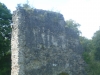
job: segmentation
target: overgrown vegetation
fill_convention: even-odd
[[[70,19],[71,20],[66,20],[66,27],[68,27],[73,30],[79,35],[81,34],[81,31],[77,29],[80,27],[80,24],[75,22],[74,20]]]
[[[10,75],[11,67],[11,55],[10,51],[11,47],[10,49],[11,45],[10,44],[11,34],[11,30],[10,26],[11,22],[11,16],[12,16],[9,9],[2,3],[0,3],[0,75]]]
[[[83,48],[85,51],[83,54],[84,59],[86,62],[88,66],[87,65],[86,69],[88,73],[88,75],[99,75],[100,73],[100,30],[96,31],[96,32],[93,37],[92,40],[90,40],[84,37],[80,37],[80,41],[83,47]]]
[[[84,50],[83,57],[85,61],[87,64],[86,70],[88,74],[89,75],[99,75],[100,73],[100,30],[99,30],[95,32],[92,39],[88,39],[85,37],[79,36],[80,39],[79,39],[82,46]],[[79,32],[78,27],[81,25],[72,20],[67,20],[66,22],[66,26],[72,29],[78,34],[80,34],[80,30]]]
[[[19,9],[21,8],[26,10],[27,11],[33,11],[35,9],[28,4],[18,4],[16,8]]]
[[[61,73],[57,75],[69,75],[69,74],[65,72],[61,72]]]

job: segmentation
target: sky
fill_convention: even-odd
[[[87,37],[85,38],[91,39],[93,35],[96,31],[100,29],[100,0],[28,0],[29,4],[33,7],[39,9],[49,10],[59,12],[62,14],[63,14],[65,20],[67,20],[71,19],[80,24],[81,25],[79,29],[82,33],[82,36]],[[27,3],[27,0],[0,0],[0,2],[4,3],[11,11],[12,13],[15,9],[16,10],[17,3],[18,4],[19,4]]]

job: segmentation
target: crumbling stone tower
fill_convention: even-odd
[[[12,60],[12,68],[11,75],[58,75],[62,73],[65,73],[71,75],[86,75],[84,67],[85,65],[84,61],[82,58],[82,53],[83,51],[79,42],[79,39],[77,34],[72,30],[67,27],[65,27],[65,22],[62,14],[50,11],[47,11],[38,9],[30,10],[25,10],[24,8],[20,8],[15,11],[14,10],[13,17],[12,36],[11,42]]]

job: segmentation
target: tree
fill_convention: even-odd
[[[85,62],[89,64],[91,61],[91,55],[90,54],[93,49],[93,47],[92,40],[88,39],[85,37],[80,36],[80,43],[82,46],[84,50],[83,56],[85,61],[87,61]]]
[[[100,30],[99,30],[95,32],[93,38],[92,37],[93,41],[94,47],[96,51],[95,54],[95,59],[99,61],[100,61]]]
[[[71,20],[67,20],[66,23],[66,27],[68,27],[73,30],[79,35],[81,32],[81,31],[77,29],[80,27],[80,24],[75,22],[74,20],[70,19]]]
[[[11,67],[10,69],[11,65],[11,56],[10,49],[11,45],[10,47],[11,32],[11,28],[10,27],[12,16],[9,9],[2,3],[0,3],[0,75],[10,75],[10,73]]]
[[[99,75],[100,73],[100,30],[99,30],[95,32],[92,39],[91,40],[84,37],[81,37],[80,35],[80,42],[84,50],[83,56],[85,61],[88,65],[86,68],[86,70],[88,74],[89,75]]]

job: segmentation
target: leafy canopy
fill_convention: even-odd
[[[80,27],[80,24],[75,22],[74,20],[70,19],[71,20],[67,20],[66,23],[66,27],[68,27],[73,30],[79,35],[81,32],[81,31],[77,29]]]
[[[100,61],[100,30],[99,30],[95,32],[93,38],[92,37],[93,41],[94,47],[96,51],[95,54],[95,59],[99,61]]]
[[[11,60],[10,47],[11,47],[10,44],[11,34],[11,30],[10,26],[11,22],[12,14],[11,14],[9,9],[2,3],[0,3],[0,75],[10,75],[11,65]]]

